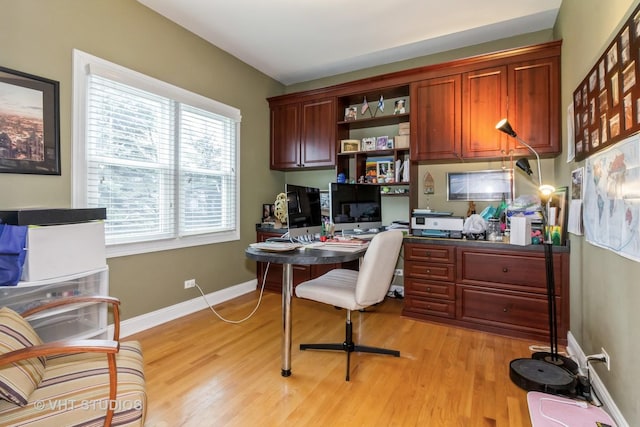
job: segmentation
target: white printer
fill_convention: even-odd
[[[457,238],[462,238],[464,219],[461,217],[452,216],[452,212],[440,212],[421,209],[413,209],[411,220],[411,234],[415,236],[426,237]]]

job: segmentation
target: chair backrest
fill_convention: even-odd
[[[390,230],[376,234],[370,243],[362,262],[360,268],[356,286],[355,297],[357,303],[364,306],[375,304],[383,300],[389,289],[397,261],[402,245],[404,235],[401,230]]]

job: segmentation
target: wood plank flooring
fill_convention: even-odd
[[[401,316],[402,300],[389,299],[363,313],[353,313],[354,339],[358,343],[401,350],[401,357],[353,353],[352,358],[351,381],[345,382],[346,356],[343,352],[299,351],[299,343],[343,342],[345,312],[326,305],[293,298],[293,330],[292,377],[281,377],[281,295],[265,292],[261,306],[251,319],[238,325],[224,323],[207,309],[126,338],[141,340],[144,352],[148,399],[147,427],[204,426],[482,426],[510,427],[530,426],[525,392],[509,380],[509,362],[514,358],[530,356],[529,346],[532,342],[412,320]],[[244,318],[253,308],[257,300],[256,292],[216,306],[222,315],[232,319]]]

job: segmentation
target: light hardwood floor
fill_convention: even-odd
[[[352,355],[351,382],[345,382],[345,353],[298,350],[299,343],[343,342],[345,312],[322,304],[293,298],[293,330],[292,377],[281,377],[281,295],[265,292],[261,307],[249,321],[235,325],[223,323],[208,309],[126,338],[140,340],[143,346],[149,406],[146,425],[150,427],[199,426],[500,426],[510,427],[530,426],[525,392],[509,381],[509,360],[530,355],[528,347],[532,342],[412,320],[401,316],[402,301],[390,299],[364,313],[353,313],[355,342],[400,350],[401,358],[356,353]],[[233,319],[244,318],[257,302],[257,291],[215,307],[223,315]]]

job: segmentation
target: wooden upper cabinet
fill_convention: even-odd
[[[300,166],[300,108],[299,103],[276,106],[271,108],[271,144],[270,163],[272,169],[281,169],[296,168]]]
[[[461,152],[461,78],[460,74],[438,78],[430,79],[411,84],[411,109],[412,113],[411,128],[411,160],[438,160],[459,159]]]
[[[334,167],[336,155],[336,124],[335,101],[334,97],[324,99],[271,106],[271,169],[287,170],[305,168],[311,168]]]
[[[559,86],[560,76],[559,57],[550,57],[508,65],[508,74],[509,111],[506,116],[519,137],[534,148],[541,156],[545,154],[556,154],[561,152],[559,121],[560,116],[559,105]],[[510,148],[513,148],[516,155],[530,155],[529,150],[510,137]]]
[[[321,100],[302,103],[301,145],[301,159],[302,167],[310,168],[319,167],[335,167],[336,161],[336,123],[335,100],[333,98]]]
[[[507,90],[507,66],[501,66],[464,73],[462,74],[463,83],[462,158],[494,158],[503,156],[508,154],[507,141],[508,136],[496,130],[494,125],[507,115],[507,107],[508,103]]]

